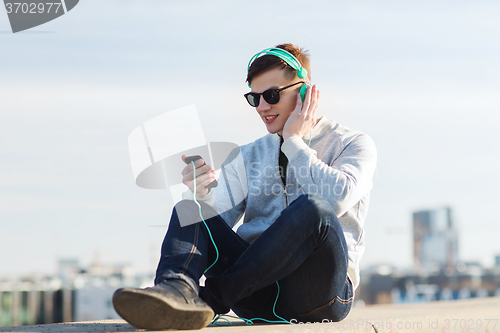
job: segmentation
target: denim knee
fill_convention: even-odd
[[[294,205],[299,206],[298,209],[302,209],[307,210],[314,214],[314,216],[329,218],[332,217],[336,219],[337,217],[331,205],[323,196],[316,194],[304,194],[295,199],[290,206]]]
[[[181,209],[192,210],[194,209],[198,212],[199,208],[195,201],[189,199],[185,199],[180,201],[175,205],[176,210],[177,209]],[[207,210],[213,210],[213,208],[204,202],[200,201],[198,201],[202,209],[202,211]]]
[[[196,223],[202,221],[202,216],[205,221],[219,214],[215,211],[212,207],[207,204],[203,202],[199,202],[199,206],[192,200],[188,200],[186,199],[179,202],[175,205],[174,209],[177,214],[181,227]],[[200,216],[200,206],[201,208],[201,216]]]

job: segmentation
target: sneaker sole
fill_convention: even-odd
[[[152,294],[126,288],[114,294],[113,299],[113,304],[116,311],[122,318],[137,328],[154,330],[173,329],[181,330],[194,329],[200,329],[207,326],[211,321],[214,315],[212,309],[201,309],[183,308],[177,304],[171,304],[161,297],[157,297]]]

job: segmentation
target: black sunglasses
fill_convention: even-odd
[[[301,81],[279,89],[272,88],[265,91],[261,93],[257,93],[251,92],[244,94],[244,96],[248,102],[252,107],[256,107],[259,105],[260,101],[260,96],[262,95],[265,101],[270,104],[276,104],[279,102],[280,98],[280,92],[286,89],[301,83],[303,84],[305,83]]]

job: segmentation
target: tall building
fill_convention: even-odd
[[[449,274],[455,273],[458,257],[458,234],[457,229],[452,219],[451,208],[447,207],[436,209],[413,212],[414,264],[415,273],[422,275],[427,275],[444,270]]]

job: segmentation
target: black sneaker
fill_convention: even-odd
[[[196,293],[186,282],[176,279],[169,279],[154,287],[142,289],[136,288],[123,288],[116,291],[113,296],[113,305],[117,313],[125,320],[137,328],[154,330],[173,329],[200,329],[207,326],[212,320],[214,316],[214,312]]]

